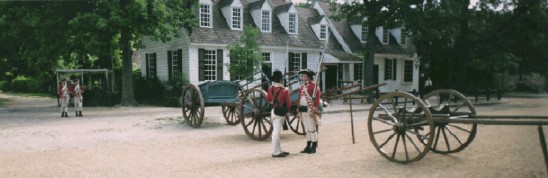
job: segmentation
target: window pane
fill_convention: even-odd
[[[207,80],[216,80],[216,76],[217,67],[216,69],[217,63],[216,50],[205,50],[204,53],[204,79]]]
[[[290,14],[289,17],[289,33],[295,33],[296,31],[296,15],[294,14]]]
[[[294,53],[293,59],[291,59],[293,63],[293,70],[298,70],[302,69],[301,64],[302,66],[301,53]]]
[[[232,26],[233,28],[240,29],[241,27],[241,23],[240,18],[241,20],[241,9],[239,8],[235,8],[233,9]]]
[[[205,4],[201,4],[200,7],[200,26],[203,27],[210,27],[210,18],[211,14],[210,10],[210,6]]]
[[[387,44],[388,43],[389,33],[388,29],[383,28],[383,35],[382,42],[383,44]]]
[[[261,30],[264,31],[270,31],[270,11],[262,11],[262,23]]]
[[[363,21],[362,23],[361,40],[362,42],[366,42],[367,41],[368,31],[367,21]]]
[[[413,80],[413,61],[407,60],[405,60],[404,67],[404,82],[412,82]]]
[[[327,26],[325,25],[321,25],[320,28],[320,39],[326,39],[327,35]]]

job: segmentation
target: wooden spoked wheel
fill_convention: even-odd
[[[223,115],[225,119],[229,125],[238,125],[236,124],[240,123],[240,108],[239,110],[241,100],[243,96],[243,91],[240,87],[234,95],[234,97],[238,99],[240,101],[233,103],[223,103],[222,105],[222,109]]]
[[[238,125],[236,124],[240,123],[240,114],[239,107],[240,103],[228,103],[222,105],[222,109],[223,115],[228,125]]]
[[[298,115],[297,114],[293,116],[290,116],[286,117],[287,124],[288,124],[291,130],[295,133],[299,135],[303,135],[305,134],[304,125]]]
[[[270,104],[266,100],[266,93],[264,90],[257,88],[245,91],[240,104],[240,121],[246,134],[255,140],[263,140],[269,137],[272,133],[273,127],[271,120],[270,111]]]
[[[202,95],[201,92],[196,85],[190,84],[188,84],[183,88],[181,98],[182,113],[186,123],[195,128],[200,127],[204,117],[204,100]]]
[[[477,124],[452,123],[450,122],[451,118],[472,118],[476,113],[474,105],[462,94],[454,90],[435,90],[425,95],[423,99],[424,103],[429,107],[434,118],[443,117],[448,118],[448,122],[435,122],[435,130],[434,141],[431,148],[433,152],[445,154],[459,152],[468,146],[474,139],[477,129]]]
[[[376,149],[382,156],[391,161],[405,164],[420,160],[429,152],[433,139],[432,135],[434,132],[434,123],[431,114],[422,101],[409,93],[401,92],[393,92],[382,96],[373,104],[369,111],[368,126],[368,130],[370,139]]]

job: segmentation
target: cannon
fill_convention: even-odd
[[[500,125],[539,125],[539,132],[546,162],[546,145],[544,141],[544,135],[541,126],[548,124],[548,117],[538,116],[501,115],[497,116],[491,115],[478,115],[474,106],[464,95],[454,90],[443,89],[433,91],[427,94],[421,99],[411,94],[404,92],[394,92],[388,93],[382,96],[375,101],[370,108],[367,123],[368,134],[371,142],[378,152],[385,158],[394,162],[405,164],[421,160],[427,153],[431,151],[436,153],[445,154],[457,153],[463,150],[473,141],[477,131],[477,124]]]

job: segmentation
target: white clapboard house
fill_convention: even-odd
[[[330,17],[329,4],[325,2],[315,2],[308,8],[297,7],[289,0],[199,0],[199,7],[196,11],[199,22],[197,27],[190,33],[183,29],[181,36],[165,43],[154,41],[147,37],[144,38],[144,47],[139,52],[142,75],[148,77],[156,77],[163,82],[175,77],[187,77],[190,83],[197,84],[208,81],[223,80],[234,80],[236,76],[231,76],[228,72],[228,65],[232,61],[229,57],[228,45],[234,42],[238,42],[243,33],[243,25],[250,25],[258,28],[261,32],[259,40],[261,51],[265,61],[261,70],[269,76],[274,70],[289,71],[306,68],[316,71],[319,67],[319,62],[324,46],[327,46],[324,57],[324,63],[327,68],[320,76],[322,90],[340,86],[346,81],[360,81],[362,77],[363,53],[365,49],[365,37],[361,36],[367,32],[367,28],[361,27],[368,22],[364,20],[353,23],[346,21],[333,21]],[[389,84],[381,88],[381,92],[388,92],[396,90],[407,91],[418,89],[418,69],[416,65],[418,60],[414,48],[401,28],[385,29],[379,26],[376,31],[379,42],[375,56],[374,77],[374,83],[385,82]]]

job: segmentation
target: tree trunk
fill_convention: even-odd
[[[364,75],[362,85],[366,86],[370,86],[373,85],[373,68],[374,62],[375,56],[374,58],[375,52],[376,43],[375,37],[376,39],[375,31],[376,27],[372,23],[368,23],[368,29],[369,27],[367,41],[366,45],[366,49],[364,57],[363,74]],[[370,103],[373,103],[376,99],[372,91],[374,90],[366,90],[365,93],[369,96],[367,100],[369,104]]]
[[[120,105],[125,106],[134,106],[138,104],[134,96],[132,73],[132,57],[133,51],[130,44],[131,38],[131,32],[128,26],[124,26],[121,31],[120,45],[122,48],[122,84],[121,101]],[[122,0],[120,3],[124,11],[128,10],[124,7],[127,5],[127,1]]]

